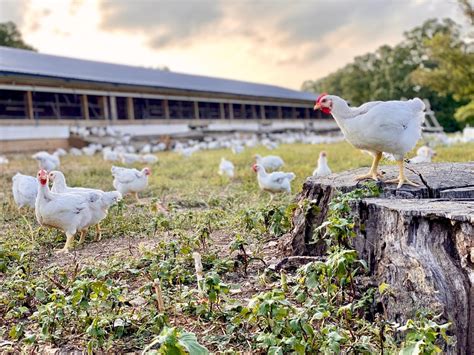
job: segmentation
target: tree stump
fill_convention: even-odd
[[[409,318],[420,308],[428,308],[441,313],[453,323],[452,330],[457,339],[456,352],[469,354],[474,348],[474,162],[408,165],[407,178],[419,183],[420,187],[404,186],[397,190],[395,185],[379,183],[383,194],[376,198],[367,198],[353,205],[352,209],[356,222],[356,236],[353,240],[353,245],[363,259],[367,260],[370,274],[376,283],[385,282],[391,286],[394,294],[387,307],[388,315],[393,321],[402,322]],[[289,255],[321,255],[325,250],[325,243],[311,243],[314,231],[326,218],[329,203],[337,191],[350,192],[361,185],[353,180],[354,176],[366,172],[365,168],[319,178],[308,178],[297,198],[301,207],[304,200],[313,201],[318,207],[317,212],[313,209],[298,208],[293,217],[294,228],[281,245]],[[380,169],[385,172],[384,179],[393,178],[399,174],[396,166],[385,166]]]

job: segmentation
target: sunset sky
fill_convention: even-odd
[[[221,77],[272,84],[298,89],[304,80],[322,77],[351,61],[353,57],[374,50],[382,44],[395,44],[401,40],[403,32],[420,24],[428,18],[450,17],[462,23],[463,17],[455,0],[335,0],[331,1],[307,0],[107,0],[0,0],[0,22],[13,21],[19,26],[25,41],[43,53],[149,67],[169,67],[172,71]]]

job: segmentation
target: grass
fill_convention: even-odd
[[[228,330],[230,309],[274,285],[266,277],[265,265],[259,259],[269,262],[279,260],[278,249],[270,241],[275,240],[289,229],[293,198],[314,168],[320,150],[326,150],[331,168],[334,172],[370,165],[371,159],[344,142],[330,145],[283,145],[271,152],[261,147],[245,150],[241,155],[234,155],[228,150],[198,152],[188,159],[171,152],[158,153],[159,162],[153,166],[148,188],[141,196],[143,201],[137,204],[128,198],[111,209],[109,217],[103,223],[103,240],[99,242],[88,241],[68,256],[55,255],[54,250],[63,246],[65,239],[62,232],[39,228],[32,210],[17,211],[11,193],[11,178],[17,171],[34,176],[37,170],[36,163],[28,156],[14,156],[8,166],[1,166],[0,183],[1,208],[0,253],[0,336],[9,343],[1,351],[17,351],[39,347],[72,347],[94,351],[137,351],[143,348],[162,332],[165,325],[196,333],[199,342],[215,352],[229,349],[255,351],[256,346],[250,333],[239,336]],[[286,163],[284,169],[296,173],[292,195],[281,195],[270,204],[268,195],[259,191],[251,165],[255,153],[280,155]],[[65,157],[61,159],[61,168],[70,186],[84,186],[112,190],[111,164],[97,155],[93,157]],[[438,148],[434,161],[474,161],[474,143]],[[192,253],[195,249],[202,253],[209,294],[197,295]],[[230,159],[236,166],[236,177],[231,181],[216,174],[221,156]],[[166,312],[158,311],[156,305],[157,295],[153,286],[155,278],[161,281]],[[169,209],[167,216],[157,212],[156,201]],[[183,334],[170,331],[175,340]],[[250,263],[246,274],[242,263]]]

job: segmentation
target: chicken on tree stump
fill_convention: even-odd
[[[403,160],[406,153],[413,149],[421,137],[421,128],[425,118],[424,110],[426,106],[420,98],[404,101],[375,101],[365,103],[358,107],[350,107],[346,101],[336,95],[320,94],[314,106],[314,110],[320,110],[325,113],[333,116],[348,142],[358,149],[365,150],[372,154],[374,158],[370,171],[364,175],[357,176],[356,181],[368,178],[378,180],[381,176],[377,169],[383,152],[392,154],[395,158],[399,167],[399,178],[384,181],[388,183],[398,183],[397,189],[406,184],[413,186],[420,186],[405,177]]]

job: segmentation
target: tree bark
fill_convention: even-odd
[[[354,204],[352,210],[356,223],[356,236],[352,241],[361,258],[367,260],[370,274],[377,284],[384,282],[391,286],[394,294],[387,307],[388,315],[393,321],[402,322],[409,318],[420,308],[428,308],[440,313],[453,323],[452,330],[457,339],[456,352],[468,353],[474,348],[474,163],[414,164],[408,167],[407,178],[419,183],[420,187],[404,186],[400,189],[379,182],[383,194],[377,198],[368,198]],[[366,169],[359,169],[321,178],[308,178],[297,198],[300,206],[295,212],[293,219],[294,228],[281,244],[287,255],[321,255],[325,250],[325,243],[312,243],[314,229],[326,219],[329,203],[337,191],[346,192],[352,191],[361,185],[352,180],[355,175],[364,173]],[[397,168],[391,167],[381,167],[385,174],[384,179],[398,176]],[[311,201],[317,208],[306,208],[305,200]]]

